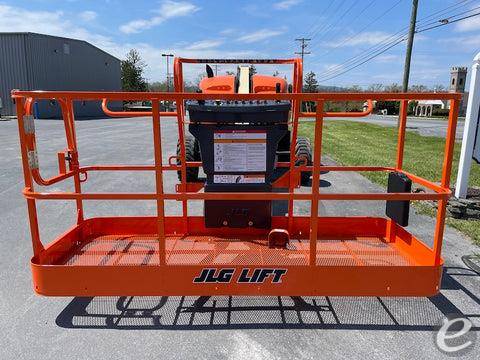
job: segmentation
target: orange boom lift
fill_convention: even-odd
[[[23,192],[27,202],[33,249],[31,264],[34,288],[37,293],[50,296],[188,295],[261,295],[424,296],[435,295],[439,290],[443,262],[441,255],[447,198],[451,195],[449,185],[460,94],[445,93],[302,93],[302,64],[299,59],[277,60],[207,60],[175,58],[175,93],[159,93],[42,91],[11,91],[16,102],[25,187]],[[371,166],[325,166],[320,163],[324,117],[361,117],[371,113],[373,100],[400,101],[396,165],[392,167],[375,164]],[[105,113],[112,117],[149,116],[153,122],[152,146],[155,154],[153,164],[125,165],[83,164],[77,148],[73,101],[102,101]],[[402,170],[408,101],[422,99],[437,99],[451,101],[441,182],[437,184]],[[61,105],[68,148],[58,153],[59,174],[47,179],[43,178],[38,164],[32,104],[41,99],[55,99]],[[337,172],[375,171],[393,174],[405,184],[412,182],[427,188],[426,193],[410,193],[407,187],[383,193],[322,193],[319,186],[321,174],[326,171]],[[255,75],[240,66],[237,76],[204,79],[201,85],[203,93],[185,93],[183,89],[183,65],[200,63],[291,65],[293,69],[292,86],[280,79]],[[84,193],[81,185],[97,172],[149,171],[155,174],[155,191],[143,193]],[[73,227],[49,244],[41,243],[35,202],[44,200],[75,201],[77,210],[77,221]],[[84,202],[98,200],[151,200],[157,203],[157,215],[149,217],[107,217],[85,218],[83,208]],[[414,199],[438,201],[433,247],[428,246],[405,229],[405,206]],[[318,202],[333,200],[387,201],[387,217],[326,217],[319,213]],[[162,160],[161,121],[177,121],[180,150],[165,164]],[[299,118],[314,118],[313,159],[297,157]],[[361,113],[324,112],[324,104],[330,101],[367,101],[369,107]],[[153,110],[144,112],[116,112],[108,109],[108,102],[124,100],[151,101]],[[170,172],[179,172],[180,180],[174,193],[164,192],[164,176]],[[243,167],[232,169],[228,162],[219,163],[218,148],[232,156],[236,152]],[[268,211],[271,201],[288,201],[286,216],[272,216]],[[204,200],[205,216],[188,215],[188,200]],[[182,216],[165,216],[165,200],[182,202]],[[299,200],[311,202],[310,216],[294,216],[293,204]],[[191,137],[186,137],[186,124],[202,151],[199,160],[189,159]],[[70,192],[47,191],[49,186],[73,179],[74,190]],[[309,192],[298,192],[302,172],[312,176],[312,186]],[[162,113],[160,105],[162,101],[176,102],[176,111]],[[302,112],[302,102],[316,103],[316,112]],[[208,178],[202,182],[196,176],[202,166]],[[283,132],[272,143],[270,135],[281,128]],[[277,150],[282,147],[280,137],[288,143],[287,151]],[[204,140],[202,131],[207,131],[212,141]],[[256,109],[238,110],[242,104]],[[233,116],[233,121],[224,120],[227,113]],[[279,186],[284,192],[272,192]],[[232,153],[231,143],[238,147]],[[219,214],[217,208],[227,209]],[[254,157],[256,163],[249,168]]]

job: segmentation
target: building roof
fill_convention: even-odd
[[[5,35],[34,35],[48,37],[67,40],[72,41],[80,42],[86,44],[91,47],[92,47],[117,60],[120,61],[117,57],[109,53],[90,43],[84,40],[83,40],[72,38],[58,36],[39,33],[31,32],[0,32],[0,36]]]
[[[444,104],[445,103],[441,100],[421,100],[417,102],[419,103],[417,104],[422,105],[439,105],[443,106]]]

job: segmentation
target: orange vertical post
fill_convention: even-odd
[[[162,157],[161,134],[160,109],[159,104],[159,99],[152,99],[152,108],[153,130],[154,153],[155,171],[157,203],[157,226],[159,246],[159,261],[160,265],[164,265],[166,256],[165,251],[165,228],[164,219],[165,215],[164,210],[163,187],[163,172]]]
[[[400,111],[399,115],[398,134],[397,144],[396,167],[397,170],[401,170],[403,166],[404,150],[405,137],[406,129],[407,118],[408,108],[408,100],[402,100],[400,103]]]
[[[408,100],[401,100],[400,103],[400,108],[398,126],[397,148],[396,157],[396,163],[395,168],[397,171],[402,170],[403,167],[404,151],[406,128],[408,109]],[[390,242],[393,242],[395,237],[395,223],[392,219],[388,219],[386,236]]]
[[[295,156],[296,142],[298,134],[298,124],[300,109],[302,102],[301,100],[292,100],[292,129],[290,149],[289,181],[289,192],[292,193],[294,192],[294,170],[296,161]],[[295,61],[293,68],[293,91],[298,93],[302,91],[302,63],[299,61]],[[294,203],[293,199],[288,199],[288,230],[292,232],[293,221],[293,217]]]
[[[177,113],[177,119],[179,138],[181,165],[181,177],[180,192],[185,193],[187,189],[187,184],[186,173],[187,169],[186,162],[185,136],[184,117],[184,106],[183,99],[177,97],[176,101]],[[174,65],[174,81],[175,91],[179,93],[183,92],[183,68],[181,60],[179,58],[175,58]],[[188,200],[185,198],[182,199],[182,212],[184,228],[184,232],[188,233]]]
[[[452,165],[453,153],[455,142],[455,138],[457,123],[459,108],[459,100],[453,99],[450,103],[450,108],[446,138],[441,184],[442,188],[449,189],[450,183],[450,178]],[[447,200],[442,199],[438,201],[438,206],[435,231],[434,234],[434,244],[433,249],[435,258],[433,263],[437,266],[440,262],[445,223]]]
[[[24,179],[25,187],[31,189],[29,190],[34,191],[33,183],[30,171],[30,167],[28,157],[28,151],[26,141],[26,137],[23,118],[25,114],[24,109],[24,98],[16,98],[16,107],[20,145],[22,160]],[[26,199],[29,218],[29,222],[32,241],[32,245],[34,256],[37,256],[40,252],[44,250],[43,244],[41,243],[38,223],[37,214],[36,203],[34,199]]]
[[[69,100],[65,100],[65,113],[63,113],[66,130],[67,132],[67,126],[68,124],[69,131],[67,136],[69,144],[71,151],[70,170],[76,171],[73,177],[74,181],[74,189],[77,194],[81,194],[81,187],[80,174],[77,172],[80,166],[78,158],[78,152],[75,127],[73,103],[71,99],[67,99]],[[84,219],[83,208],[83,202],[81,198],[76,199],[77,211],[77,223],[81,223]],[[65,115],[67,116],[65,120]]]
[[[320,172],[323,129],[323,109],[324,101],[319,99],[316,103],[315,132],[313,159],[312,184],[311,216],[310,223],[310,243],[309,264],[312,266],[316,265],[317,234],[318,232],[318,208],[320,180]]]

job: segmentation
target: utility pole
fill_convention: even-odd
[[[162,57],[166,57],[166,78],[167,92],[170,92],[170,80],[169,63],[169,58],[175,56],[172,54],[163,54],[162,52]]]
[[[309,38],[296,38],[295,41],[297,41],[301,42],[300,47],[301,47],[301,51],[299,52],[295,52],[295,54],[297,54],[301,55],[302,63],[303,65],[304,55],[310,54],[310,52],[306,52],[305,49],[308,45],[307,42],[312,40]]]
[[[217,76],[218,70],[218,64],[215,64],[214,67],[215,71],[214,69],[215,76]]]
[[[408,89],[410,71],[410,67],[412,51],[416,24],[417,11],[418,5],[418,0],[412,0],[412,8],[410,22],[409,32],[406,53],[404,68],[403,85],[402,91],[407,93]]]

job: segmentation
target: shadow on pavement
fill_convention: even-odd
[[[469,318],[474,324],[473,331],[480,331],[480,298],[457,280],[480,275],[466,268],[446,267],[443,272],[442,294],[429,298],[329,297],[237,297],[227,296],[193,297],[75,297],[56,318],[56,325],[65,328],[92,329],[151,330],[167,329],[174,330],[265,329],[299,329],[394,330],[429,331],[437,329],[443,318],[449,314]],[[443,294],[449,291],[462,294],[463,298],[467,297],[477,310],[473,313],[462,311]]]

